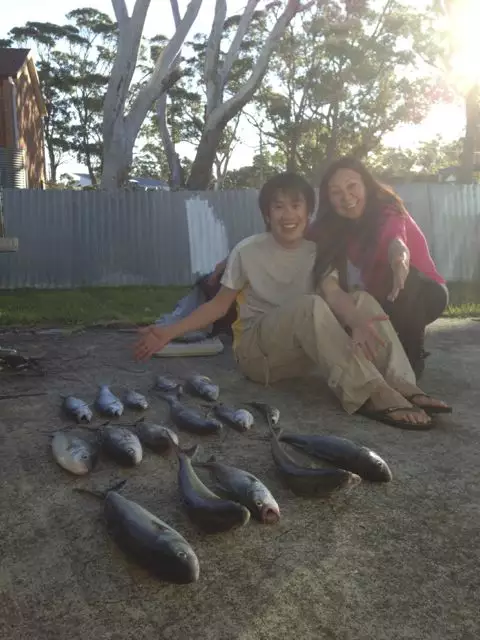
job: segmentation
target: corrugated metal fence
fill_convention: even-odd
[[[129,284],[186,285],[192,283],[198,274],[208,272],[239,240],[265,229],[257,206],[257,192],[253,190],[196,193],[156,191],[149,192],[131,191],[107,192],[85,191],[48,191],[6,189],[4,193],[4,211],[7,235],[19,237],[19,252],[12,254],[0,254],[0,289],[26,287],[51,288]],[[448,280],[471,280],[480,277],[480,187],[470,186],[427,184],[409,184],[395,187],[424,232],[439,269]]]

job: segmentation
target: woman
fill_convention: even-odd
[[[338,276],[340,286],[346,291],[365,290],[375,298],[389,315],[417,377],[423,374],[425,354],[424,348],[425,328],[442,314],[448,303],[448,292],[445,281],[438,272],[430,254],[425,237],[406,209],[401,200],[393,191],[376,180],[360,161],[346,156],[333,163],[326,172],[320,185],[318,215],[317,220],[307,231],[306,237],[317,242],[316,274],[319,281],[332,272]]]

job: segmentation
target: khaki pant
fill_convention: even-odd
[[[360,354],[353,352],[351,340],[325,301],[319,295],[303,295],[297,299],[266,314],[250,329],[244,333],[236,350],[236,357],[240,368],[245,375],[253,381],[266,384],[287,378],[299,377],[309,373],[315,366],[348,413],[354,413],[367,401],[374,389],[399,379],[415,384],[415,376],[395,331],[389,321],[376,322],[376,326],[387,347],[380,347],[373,363]],[[371,316],[385,314],[376,300],[365,292],[357,292],[352,295],[359,310]]]

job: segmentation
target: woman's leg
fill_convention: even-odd
[[[445,286],[427,278],[412,267],[405,283],[405,286],[393,304],[385,300],[382,305],[385,311],[389,314],[392,324],[397,332],[403,347],[418,378],[423,371],[424,365],[424,351],[425,327],[441,316],[448,303],[448,291]]]
[[[369,362],[362,354],[355,353],[352,349],[351,340],[323,299],[315,295],[306,295],[265,315],[241,340],[237,354],[240,367],[247,376],[256,381],[266,383],[300,375],[315,365],[332,391],[339,399],[344,409],[349,413],[357,411],[369,400],[372,409],[381,410],[400,407],[390,415],[395,420],[417,424],[426,424],[429,420],[425,413],[411,411],[412,405],[398,392],[389,386],[382,374],[405,378],[415,385],[415,378],[395,331],[389,322],[379,322],[379,329],[386,344],[376,363]],[[357,304],[366,305],[367,301],[375,307],[375,315],[381,311],[377,302],[366,293],[356,295]]]

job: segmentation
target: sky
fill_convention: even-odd
[[[60,3],[56,0],[21,0],[17,2],[3,2],[0,29],[0,37],[4,37],[13,26],[21,26],[28,21],[36,21],[61,23],[69,11],[88,6],[114,16],[111,0],[64,0]],[[407,125],[398,127],[396,131],[384,137],[383,143],[388,146],[403,147],[415,147],[422,141],[431,139],[440,134],[448,142],[461,136],[465,125],[464,110],[461,103],[449,105],[434,106],[425,121],[417,126]],[[170,0],[152,0],[145,24],[144,35],[149,36],[162,33],[168,36],[173,32],[173,22],[170,6]],[[204,0],[197,19],[189,35],[199,32],[208,32],[211,26],[214,6],[214,0]],[[232,168],[248,164],[256,150],[254,145],[239,144],[235,149],[230,166]],[[228,12],[235,13],[244,7],[246,0],[227,0]],[[80,171],[80,166],[73,162],[61,167],[61,171]],[[189,0],[179,0],[180,10],[182,14]],[[419,7],[427,0],[408,0]],[[125,0],[130,12],[134,4],[134,0]],[[190,155],[188,148],[178,149],[181,154]]]

